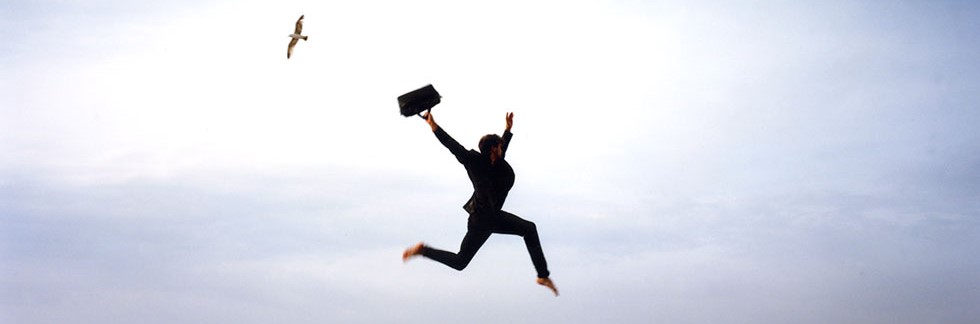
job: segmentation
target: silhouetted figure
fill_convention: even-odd
[[[437,138],[456,158],[465,168],[475,190],[463,208],[469,213],[467,232],[461,243],[458,254],[429,247],[420,242],[404,251],[402,259],[406,261],[414,256],[421,255],[444,264],[457,270],[464,270],[479,249],[493,233],[518,235],[523,237],[537,274],[537,283],[547,287],[557,296],[558,292],[554,284],[550,279],[546,261],[541,247],[535,224],[501,209],[509,191],[514,183],[515,173],[504,157],[512,135],[510,131],[513,124],[513,113],[506,114],[506,127],[502,137],[495,134],[486,135],[480,139],[479,146],[480,152],[466,149],[443,130],[435,121],[430,110],[424,117]]]

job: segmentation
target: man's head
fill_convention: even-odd
[[[479,147],[481,154],[491,157],[491,159],[495,160],[499,158],[503,155],[502,147],[503,141],[501,137],[495,134],[489,134],[482,137],[479,142]]]

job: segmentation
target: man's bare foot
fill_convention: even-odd
[[[417,244],[406,249],[403,254],[403,262],[406,262],[411,258],[415,256],[421,255],[422,248],[424,247],[424,244],[421,242]]]
[[[552,290],[556,297],[559,295],[558,291],[555,285],[551,279],[549,278],[537,278],[537,282],[538,284],[546,287]]]

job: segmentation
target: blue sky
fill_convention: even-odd
[[[489,4],[430,1],[377,1],[338,4],[313,1],[196,1],[156,3],[117,1],[10,1],[0,4],[0,226],[0,322],[25,323],[511,322],[826,323],[974,323],[980,319],[975,300],[980,300],[980,202],[980,6],[970,1],[500,1]],[[462,273],[424,259],[401,263],[401,250],[420,240],[448,249],[459,244],[467,217],[460,207],[470,194],[464,171],[418,119],[398,116],[395,97],[430,82],[445,96],[435,111],[438,122],[468,148],[483,134],[503,131],[505,111],[515,111],[514,140],[507,157],[518,175],[505,209],[537,223],[553,277],[562,293],[558,299],[534,283],[534,272],[520,238],[494,235]],[[306,41],[286,60],[287,37],[297,16],[304,13]]]

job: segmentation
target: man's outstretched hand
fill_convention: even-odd
[[[505,116],[506,125],[505,130],[509,132],[511,129],[513,125],[513,112],[508,112]]]
[[[433,132],[438,128],[438,126],[434,119],[434,118],[431,111],[427,111],[423,117],[430,127]]]

